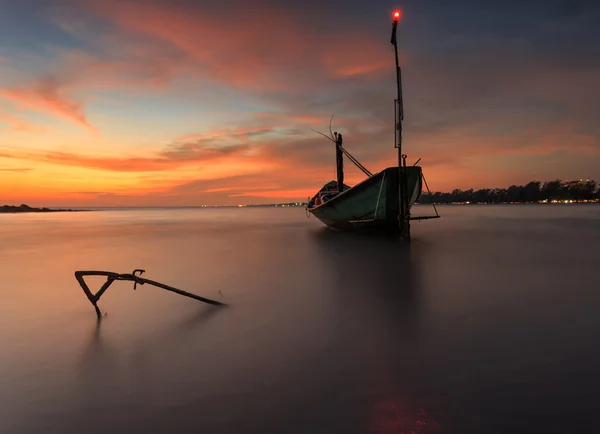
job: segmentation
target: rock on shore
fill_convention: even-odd
[[[21,204],[20,206],[16,206],[6,205],[0,206],[0,213],[13,213],[36,212],[72,212],[76,210],[68,209],[50,209],[45,207],[41,208],[32,208],[25,204]]]

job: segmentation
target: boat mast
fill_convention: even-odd
[[[401,71],[399,64],[397,40],[397,25],[401,15],[400,11],[395,11],[393,15],[393,21],[391,42],[394,46],[396,71],[397,91],[397,98],[395,101],[395,146],[398,150],[399,184],[399,232],[400,238],[410,240],[410,212],[408,204],[409,199],[408,197],[407,178],[405,157],[402,153],[402,122],[404,117],[402,92]]]
[[[343,160],[343,156],[342,145],[343,141],[342,134],[335,132],[336,156],[337,181],[337,186],[339,193],[343,192],[344,179]]]
[[[391,41],[394,47],[396,70],[397,92],[397,98],[395,101],[395,146],[398,150],[398,166],[402,167],[402,132],[403,110],[401,75],[401,69],[399,65],[398,49],[397,44],[397,26],[400,15],[400,11],[395,11],[393,17],[393,23]]]

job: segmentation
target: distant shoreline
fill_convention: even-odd
[[[0,206],[0,214],[33,213],[74,212],[87,212],[108,210],[163,209],[187,209],[216,208],[271,208],[294,207],[304,207],[307,203],[297,202],[295,203],[267,204],[235,205],[192,205],[170,206],[149,206],[127,207],[111,206],[113,207],[82,207],[85,209],[55,208],[49,208],[45,207],[39,208],[33,207],[23,204],[19,206],[14,206],[8,205]],[[579,201],[571,201],[531,202],[433,202],[415,202],[415,205],[420,205],[424,206],[428,205],[445,206],[485,205],[489,206],[496,205],[590,205],[600,205],[599,200]]]
[[[0,213],[38,213],[61,212],[78,212],[93,211],[91,210],[63,209],[53,209],[44,207],[40,208],[30,207],[27,205],[23,204],[19,206],[4,205],[0,207]]]

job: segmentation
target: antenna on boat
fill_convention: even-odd
[[[393,20],[391,42],[394,46],[396,70],[397,92],[397,98],[395,101],[395,146],[398,150],[398,165],[402,166],[402,122],[404,118],[402,92],[401,73],[401,69],[399,65],[398,49],[397,44],[397,25],[402,13],[398,10],[393,13]]]
[[[403,100],[402,95],[401,70],[399,63],[397,40],[397,28],[398,22],[402,15],[400,10],[396,10],[393,14],[393,19],[391,41],[394,47],[396,72],[397,92],[397,96],[394,109],[395,115],[395,140],[394,145],[398,150],[399,184],[399,235],[401,239],[406,239],[410,241],[410,211],[407,182],[406,155],[402,155],[402,122],[404,118]]]

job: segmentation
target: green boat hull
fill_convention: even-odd
[[[408,204],[410,208],[421,194],[422,184],[422,170],[419,166],[403,167],[389,167],[351,188],[345,185],[341,193],[337,192],[337,181],[332,181],[326,184],[308,203],[307,210],[327,226],[335,230],[350,231],[374,230],[389,233],[397,233],[399,226],[400,202],[400,170],[406,171],[407,190],[409,195]],[[319,205],[319,198],[325,199]]]

